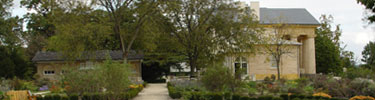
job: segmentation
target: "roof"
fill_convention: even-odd
[[[106,50],[98,50],[100,51],[88,52],[86,51],[82,53],[81,57],[78,57],[77,60],[105,60],[107,57],[108,52],[112,60],[122,60],[123,58],[123,52],[118,50],[114,51]],[[57,52],[48,52],[50,51],[44,52],[39,52],[41,51],[37,52],[35,56],[33,57],[32,61],[36,62],[43,61],[62,61],[67,60],[67,59],[63,57],[61,53]],[[143,59],[144,55],[142,54],[137,53],[134,51],[130,51],[127,58],[129,59],[127,60],[139,60]]]
[[[302,8],[260,8],[260,23],[265,24],[275,24],[284,23],[289,24],[306,25],[320,25],[320,24],[306,9]]]
[[[281,44],[288,45],[293,45],[300,46],[303,44],[295,41],[288,40],[284,40],[286,41],[279,41],[283,43]],[[267,41],[269,42],[258,43],[261,44],[265,44],[276,45],[277,44],[276,41]]]

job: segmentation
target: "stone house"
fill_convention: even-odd
[[[64,74],[68,68],[76,68],[79,70],[85,70],[93,68],[94,63],[95,64],[101,63],[104,61],[109,57],[114,61],[123,62],[123,55],[122,51],[118,51],[100,50],[102,51],[88,52],[83,52],[81,56],[77,59],[73,61],[70,61],[63,57],[62,53],[55,52],[43,51],[37,52],[35,56],[33,57],[32,61],[36,63],[37,69],[36,77],[37,76],[39,80],[40,79],[58,80],[62,74]],[[131,66],[131,68],[133,75],[132,80],[136,81],[140,81],[142,80],[141,75],[141,68],[142,62],[144,55],[142,54],[136,53],[135,51],[131,51],[128,55],[128,62]]]
[[[293,79],[299,78],[301,74],[316,74],[315,49],[314,39],[315,37],[315,30],[320,24],[306,9],[302,8],[259,8],[259,2],[251,2],[250,7],[244,3],[240,2],[239,7],[248,7],[252,9],[252,13],[256,15],[260,23],[266,31],[262,34],[272,34],[272,26],[279,24],[286,24],[293,27],[287,30],[291,30],[284,36],[289,38],[285,39],[289,42],[288,46],[291,52],[286,55],[281,57],[280,70],[281,76],[282,78]],[[245,70],[245,74],[244,77],[247,77],[252,80],[263,80],[266,76],[277,75],[277,70],[276,63],[273,57],[269,54],[265,53],[260,53],[265,49],[261,49],[261,45],[259,44],[257,53],[248,55],[227,56],[224,64],[229,67],[235,71],[241,70]],[[279,23],[281,19],[283,23]]]

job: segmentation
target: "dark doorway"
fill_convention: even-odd
[[[164,83],[167,81],[162,77],[168,75],[169,71],[169,67],[164,66],[160,66],[160,64],[156,62],[152,63],[144,64],[142,64],[142,78],[145,82],[152,83]]]

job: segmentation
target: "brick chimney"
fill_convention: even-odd
[[[260,20],[260,12],[259,1],[254,1],[250,2],[250,7],[252,10],[254,15],[256,15],[258,20]]]

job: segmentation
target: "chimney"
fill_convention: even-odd
[[[260,20],[260,11],[259,2],[257,1],[253,1],[251,2],[250,3],[250,7],[253,12],[254,15],[256,15],[258,20]]]
[[[236,4],[240,9],[244,9],[244,8],[248,7],[245,2],[236,2]]]

